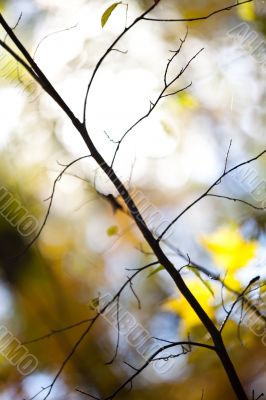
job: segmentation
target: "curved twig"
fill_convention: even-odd
[[[235,202],[239,202],[248,206],[256,210],[262,211],[266,209],[266,207],[262,207],[256,206],[251,203],[241,199],[228,196],[216,194],[214,193],[209,193],[205,196],[212,197],[229,200]]]
[[[77,162],[81,160],[92,156],[90,155],[85,155],[74,160],[68,164],[64,166],[64,168],[56,178],[54,181],[51,195],[46,199],[44,200],[49,200],[49,204],[43,221],[37,233],[34,237],[27,245],[24,249],[21,254],[17,255],[16,258],[21,256],[25,254],[25,253],[37,240],[40,236],[45,226],[49,216],[51,209],[57,183],[59,182],[64,174],[67,170],[68,169]]]
[[[50,33],[46,35],[41,39],[36,47],[36,48],[33,54],[32,58],[35,59],[36,54],[40,46],[47,38],[56,34],[71,30],[77,27],[78,25],[78,23],[76,23],[76,24],[70,27],[55,31],[55,32]]]
[[[108,48],[100,59],[97,63],[95,67],[87,87],[84,101],[83,112],[83,125],[86,126],[86,113],[87,107],[88,97],[92,84],[97,73],[103,62],[109,54],[113,49],[115,45],[119,42],[121,38],[125,36],[125,34],[135,26],[139,21],[143,20],[145,16],[149,13],[156,7],[159,2],[160,1],[157,1],[147,10],[133,21],[129,26],[124,28],[124,29]]]
[[[211,17],[217,14],[225,11],[229,11],[236,7],[240,6],[242,4],[253,2],[253,0],[246,0],[242,2],[236,1],[238,2],[232,5],[214,11],[204,16],[199,17],[183,18],[175,19],[177,18],[172,19],[162,18],[153,18],[145,17],[144,20],[148,21],[167,22],[192,22],[209,19]]]
[[[159,103],[162,99],[176,94],[185,90],[191,86],[192,82],[180,89],[173,92],[167,93],[167,91],[184,73],[187,69],[191,63],[204,49],[200,49],[195,55],[191,57],[184,67],[182,67],[178,74],[177,74],[171,79],[169,81],[167,80],[168,76],[169,67],[176,57],[180,52],[184,43],[185,43],[188,34],[188,30],[183,39],[180,39],[180,44],[177,50],[172,51],[173,53],[172,57],[167,62],[164,74],[164,84],[163,88],[155,100],[156,101],[150,102],[150,106],[148,111],[141,117],[136,120],[125,132],[121,137],[117,144],[111,163],[111,167],[113,167],[115,160],[121,145],[124,140],[128,134],[142,122],[149,117]]]
[[[182,346],[182,352],[175,355],[169,355],[162,358],[165,359],[175,358],[188,352],[187,350],[184,350],[183,346],[187,345],[191,347],[191,346],[200,347],[215,351],[216,350],[214,346],[202,343],[191,341],[181,341],[179,342],[171,342],[167,345],[163,346],[153,353],[147,360],[139,369],[132,367],[136,371],[132,376],[125,380],[125,382],[118,387],[112,394],[103,400],[111,400],[115,398],[117,394],[121,392],[128,384],[132,384],[133,380],[145,369],[149,366],[152,361],[160,360],[155,358],[156,356],[164,351],[177,346]],[[100,399],[86,392],[79,389],[75,389],[80,393],[87,396],[95,399],[100,400]]]
[[[171,221],[158,238],[158,242],[160,242],[163,237],[166,233],[179,219],[182,216],[190,209],[201,200],[206,197],[213,188],[220,183],[223,178],[232,172],[243,166],[248,164],[258,159],[263,156],[266,152],[266,150],[261,151],[257,156],[253,157],[246,161],[240,163],[236,165],[228,170],[224,170],[223,172],[205,192],[197,198],[191,203],[181,212]]]

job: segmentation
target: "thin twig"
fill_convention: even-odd
[[[260,279],[260,276],[256,276],[258,277],[253,278],[242,292],[238,295],[236,299],[231,306],[230,309],[227,314],[220,328],[220,333],[222,332],[227,322],[231,315],[233,310],[240,299],[242,299],[247,292],[250,287],[251,286]]]
[[[110,53],[114,47],[126,33],[132,29],[139,21],[143,20],[145,16],[155,8],[159,2],[155,2],[152,6],[133,21],[127,28],[127,25],[124,29],[108,48],[99,60],[96,65],[94,69],[86,90],[83,109],[83,125],[86,126],[86,114],[88,98],[91,87],[95,77],[99,69],[106,58]],[[126,19],[127,17],[127,9],[126,11]]]
[[[69,353],[62,363],[51,384],[44,388],[43,390],[49,390],[43,400],[45,400],[49,397],[57,380],[61,374],[66,365],[72,357],[78,348],[92,328],[100,316],[103,315],[110,305],[115,301],[120,298],[122,292],[133,279],[141,272],[152,266],[158,264],[158,261],[154,261],[140,268],[138,268],[136,272],[130,277],[126,281],[120,288],[118,291],[107,304],[100,309],[94,317],[88,320],[89,324],[88,325],[81,335],[77,340]],[[40,337],[27,342],[27,343],[42,340],[54,334],[58,333],[58,330],[51,333],[40,338]],[[66,327],[64,330],[71,329],[77,326],[79,323]],[[84,322],[82,321],[80,323],[81,324]]]
[[[38,45],[37,45],[32,57],[34,59],[38,50],[40,46],[47,38],[56,34],[57,34],[71,30],[77,27],[78,25],[78,23],[76,23],[76,24],[70,27],[58,30],[54,32],[50,33],[46,35],[39,41]]]
[[[117,144],[111,163],[111,167],[113,167],[115,160],[122,143],[129,133],[134,129],[141,123],[150,116],[157,106],[162,99],[166,97],[172,96],[176,94],[185,90],[192,85],[192,82],[180,89],[170,93],[167,93],[167,91],[185,72],[190,65],[193,60],[203,51],[203,48],[198,51],[195,55],[191,57],[184,67],[181,68],[178,74],[176,74],[173,78],[168,81],[168,74],[170,65],[180,52],[184,43],[185,43],[188,34],[187,31],[183,39],[180,39],[180,44],[177,50],[172,51],[173,55],[168,61],[165,68],[164,77],[164,85],[162,89],[156,99],[152,103],[150,100],[150,105],[148,111],[142,116],[135,121],[124,133],[121,137]]]
[[[15,256],[16,258],[20,257],[25,254],[25,253],[37,240],[40,236],[47,222],[51,209],[55,193],[57,183],[59,182],[64,174],[67,170],[68,169],[76,163],[83,159],[91,157],[91,155],[85,155],[74,160],[68,164],[64,166],[64,168],[59,174],[54,181],[51,195],[45,200],[49,200],[48,208],[45,215],[44,219],[37,233],[34,237],[27,245],[24,249],[21,254]]]
[[[229,11],[236,7],[240,6],[242,4],[253,2],[253,0],[247,0],[242,2],[238,2],[230,6],[225,7],[214,11],[204,16],[198,17],[178,18],[169,19],[165,18],[156,18],[144,17],[144,20],[148,21],[167,22],[192,22],[196,21],[205,20],[217,14],[225,11]]]
[[[229,155],[232,143],[232,139],[230,139],[230,141],[228,149],[226,156],[224,169],[224,173],[225,173],[227,169],[227,165],[229,157]]]
[[[105,365],[110,365],[114,362],[117,357],[119,349],[120,341],[120,318],[119,314],[120,308],[120,294],[119,294],[116,300],[116,304],[117,310],[116,314],[117,328],[117,340],[114,354],[110,361],[106,362]]]
[[[213,193],[209,193],[205,196],[219,198],[229,200],[235,202],[239,202],[248,206],[256,210],[262,211],[266,209],[266,207],[262,207],[256,206],[251,203],[241,199],[228,196],[224,195],[221,195]]]
[[[163,346],[153,353],[143,365],[138,369],[134,368],[136,371],[132,376],[125,380],[125,382],[118,387],[112,394],[104,399],[105,400],[111,400],[115,398],[117,394],[121,392],[127,385],[132,383],[135,378],[145,369],[147,368],[152,361],[154,361],[156,356],[164,351],[177,346],[182,346],[186,345],[205,348],[210,350],[215,351],[215,347],[207,344],[191,341],[182,341],[178,342],[172,342],[164,346]],[[81,389],[76,389],[76,391],[83,394],[87,396],[95,399],[97,397],[95,397],[89,393],[79,390]],[[168,358],[168,359],[172,357],[171,355],[163,357],[164,359]],[[183,347],[182,349],[183,349],[181,354],[185,354]],[[178,355],[174,355],[175,358]],[[100,400],[99,398],[96,399]]]
[[[69,325],[65,327],[51,330],[48,334],[45,334],[36,338],[22,342],[21,344],[23,345],[27,345],[38,342],[51,337],[56,334],[69,330],[89,322],[93,319],[86,319],[70,325]]]
[[[214,182],[204,193],[197,198],[191,203],[181,212],[172,220],[160,235],[157,239],[159,243],[163,237],[170,228],[190,209],[201,200],[206,197],[213,188],[221,182],[223,178],[232,172],[243,166],[255,161],[261,157],[266,153],[266,150],[261,151],[257,156],[253,157],[246,161],[240,163],[236,165],[228,170],[223,172],[221,176],[217,179]]]

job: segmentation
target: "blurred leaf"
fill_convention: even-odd
[[[199,318],[193,309],[189,305],[183,295],[176,299],[170,299],[166,301],[163,305],[163,309],[174,313],[180,316],[181,320],[180,322],[182,334],[186,334],[190,332],[196,326],[201,324]],[[209,290],[207,290],[205,285],[203,285],[197,280],[192,280],[189,282],[187,282],[187,286],[196,297],[199,302],[206,312],[210,317],[214,317],[214,308],[212,304],[213,297]]]
[[[113,236],[117,234],[118,232],[118,226],[114,225],[110,226],[107,230],[107,232],[106,230],[108,236]]]
[[[6,1],[0,0],[0,12],[3,12],[5,8]]]
[[[214,293],[210,284],[208,281],[203,279],[200,273],[196,268],[197,267],[192,266],[188,267],[200,280],[210,292],[214,297]]]
[[[208,250],[211,254],[215,263],[226,269],[229,273],[235,271],[240,268],[245,267],[251,259],[255,256],[258,245],[257,241],[249,241],[244,239],[239,229],[236,225],[232,224],[231,225],[223,227],[219,229],[213,233],[209,235],[204,236],[201,240],[204,248]]]
[[[98,308],[100,304],[100,295],[99,293],[97,297],[92,299],[93,300],[90,300],[89,304],[89,308],[92,310],[94,310]]]
[[[255,10],[255,6],[254,3],[247,3],[238,7],[238,14],[240,17],[242,19],[246,21],[254,21],[256,18]]]
[[[229,272],[227,271],[223,279],[223,283],[231,288],[235,290],[239,290],[241,288],[241,284],[239,280],[235,277],[235,273],[229,271]]]
[[[159,271],[164,270],[164,266],[160,265],[160,266],[153,270],[147,277],[148,278],[154,275],[159,272]]]
[[[163,128],[166,134],[170,136],[171,135],[173,134],[173,130],[170,125],[166,122],[165,121],[161,121],[162,128]]]
[[[0,63],[0,71],[1,69],[0,83],[8,81],[9,84],[14,84],[15,88],[21,86],[21,90],[24,88],[28,88],[30,91],[30,86],[35,84],[35,83],[28,73],[20,64],[18,64],[16,60],[5,51],[1,54]],[[0,12],[1,10],[1,2],[0,4]]]
[[[199,104],[196,98],[188,93],[182,92],[178,95],[178,101],[181,106],[185,108],[195,109],[198,108]]]
[[[101,20],[102,29],[104,27],[112,13],[119,4],[121,4],[121,2],[116,2],[106,9],[106,10],[103,14]]]

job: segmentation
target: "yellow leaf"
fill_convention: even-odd
[[[5,9],[5,1],[0,1],[0,12],[2,13]]]
[[[120,2],[116,2],[106,9],[106,11],[104,12],[102,16],[101,21],[102,28],[104,27],[112,13],[116,7],[120,4],[122,3]]]
[[[201,274],[200,273],[197,268],[192,265],[192,266],[187,267],[201,280],[201,281],[214,297],[214,293],[212,289],[211,285],[208,280],[202,278]]]
[[[110,226],[107,230],[107,235],[110,236],[114,236],[114,235],[118,234],[118,226],[114,225],[112,226]]]
[[[197,99],[191,95],[187,93],[183,92],[178,95],[178,101],[181,106],[185,108],[195,109],[198,108],[199,105]]]
[[[255,6],[254,3],[247,3],[238,7],[238,15],[239,15],[241,19],[248,21],[254,21],[256,18],[255,10]]]
[[[68,230],[63,230],[61,224],[55,224],[52,226],[50,226],[44,231],[42,236],[38,243],[38,246],[42,254],[47,258],[53,260],[58,260],[62,259],[64,255],[68,252],[71,247],[71,240],[70,235]]]
[[[225,276],[221,276],[222,279],[224,284],[230,288],[236,290],[242,289],[241,288],[241,284],[239,280],[235,277],[235,271],[227,272]]]
[[[173,134],[173,130],[170,125],[166,122],[165,121],[161,121],[161,125],[167,135],[171,135]]]
[[[156,268],[157,269],[152,270],[147,277],[148,278],[156,274],[162,270],[164,270],[164,266],[160,265]]]
[[[163,308],[165,311],[169,311],[179,315],[181,319],[181,328],[182,334],[186,334],[190,332],[196,326],[202,324],[195,312],[190,306],[184,297],[180,295],[180,297],[168,300],[163,304]],[[205,285],[203,285],[200,281],[196,280],[192,280],[189,282],[187,282],[188,287],[195,296],[199,302],[206,312],[211,318],[214,317],[214,308],[212,305],[213,300],[213,296]]]
[[[215,232],[209,235],[204,236],[201,241],[205,249],[206,249],[210,252],[215,263],[225,269],[228,273],[230,275],[238,269],[246,266],[251,259],[255,256],[258,245],[256,241],[249,241],[244,239],[239,229],[236,225],[232,224],[231,225],[220,228]]]

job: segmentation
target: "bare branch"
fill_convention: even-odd
[[[240,163],[228,170],[223,172],[221,176],[217,179],[214,182],[204,193],[197,198],[191,203],[181,212],[171,221],[158,238],[158,242],[160,242],[163,237],[166,233],[179,219],[182,216],[190,209],[201,200],[209,195],[210,191],[217,185],[221,182],[224,177],[243,166],[248,164],[258,159],[263,156],[266,152],[266,150],[261,151],[257,156],[253,157],[246,161]]]
[[[86,319],[81,321],[70,325],[62,328],[56,329],[51,330],[48,334],[43,335],[33,339],[22,342],[22,345],[26,345],[41,341],[42,340],[47,339],[51,337],[56,334],[69,330],[89,322],[93,319]]]
[[[223,330],[227,322],[231,315],[233,310],[238,302],[242,299],[247,292],[250,287],[256,282],[260,279],[260,276],[256,276],[258,277],[253,278],[249,283],[245,289],[238,295],[236,299],[231,306],[231,307],[226,316],[226,317],[223,322],[220,328],[220,333]]]
[[[91,155],[85,155],[74,160],[68,164],[67,164],[54,181],[51,195],[45,200],[49,200],[49,204],[42,224],[37,233],[34,237],[27,245],[24,249],[22,253],[15,257],[19,257],[23,255],[37,240],[40,236],[44,228],[49,217],[55,193],[57,183],[59,182],[66,171],[72,166],[79,161],[84,159],[87,158],[91,157]]]
[[[84,101],[83,112],[83,125],[86,126],[86,113],[87,107],[88,97],[92,84],[97,73],[102,64],[106,58],[114,48],[115,46],[125,34],[133,28],[139,21],[143,20],[145,16],[149,13],[156,7],[159,2],[160,1],[156,2],[147,10],[134,20],[129,26],[124,28],[124,29],[108,48],[103,55],[99,60],[96,65],[93,72],[88,85],[87,88]],[[126,10],[126,20],[127,18],[127,8]]]
[[[258,400],[262,398],[263,396],[264,398],[264,393],[262,393],[257,397],[255,399],[255,392],[256,391],[252,390],[252,400]]]
[[[25,47],[17,37],[10,26],[8,24],[0,12],[0,24],[6,32],[18,49],[26,59],[28,65],[17,55],[13,52],[14,51],[10,52],[11,49],[2,41],[0,41],[0,45],[8,51],[20,64],[24,66],[33,77],[41,86],[54,100],[70,119],[75,127],[80,127],[80,122],[53,86],[39,67],[35,62],[28,52]],[[85,140],[85,137],[82,138]],[[31,71],[33,71],[33,75]]]
[[[230,141],[226,157],[224,169],[224,173],[225,173],[227,169],[227,165],[230,151],[232,143],[232,139],[230,139]]]
[[[36,81],[40,84],[41,84],[41,82],[38,76],[26,62],[9,47],[5,42],[0,39],[0,46],[2,46],[17,62],[21,64],[34,79]]]
[[[198,51],[195,55],[191,57],[184,67],[182,67],[178,74],[177,74],[168,82],[167,78],[168,78],[169,67],[173,61],[180,52],[184,43],[185,43],[188,34],[187,31],[183,39],[180,39],[180,44],[177,50],[172,51],[174,54],[168,61],[166,65],[164,76],[164,86],[163,88],[157,97],[154,102],[150,102],[150,106],[148,111],[141,117],[130,126],[122,136],[118,142],[114,154],[111,164],[112,168],[121,145],[123,141],[126,137],[133,129],[150,116],[158,104],[163,98],[174,95],[185,90],[192,85],[192,82],[181,89],[175,91],[171,93],[167,93],[167,91],[184,73],[187,69],[191,63],[203,50],[203,48]]]
[[[220,276],[220,274],[216,274],[205,267],[201,265],[194,260],[190,260],[190,257],[189,259],[189,263],[195,267],[200,272],[204,274],[204,275],[212,280],[217,281],[221,283],[221,289],[225,288],[227,291],[237,296],[241,296],[240,292],[234,289],[227,284],[225,282]],[[266,322],[266,316],[262,314],[260,310],[252,302],[247,296],[247,292],[242,298],[243,303],[246,305],[247,309],[254,311],[257,316],[264,322]],[[166,241],[163,241],[165,245],[171,249],[171,250],[175,251],[177,255],[184,259],[186,261],[188,261],[188,256],[181,251],[181,250],[176,248],[171,244]],[[222,305],[224,309],[224,310],[227,314],[227,311],[224,306],[223,299],[223,294],[222,297]]]
[[[119,314],[120,306],[120,293],[117,297],[116,301],[117,309],[116,315],[117,325],[117,341],[115,349],[114,355],[111,359],[111,360],[105,363],[105,365],[110,365],[114,362],[117,357],[120,343],[120,318]],[[131,281],[130,282],[131,284]]]
[[[168,93],[162,96],[162,98],[163,98],[175,95],[186,90],[187,89],[192,86],[192,82],[191,81],[188,85],[182,88],[170,93]]]
[[[50,33],[46,35],[39,41],[38,45],[37,45],[32,57],[34,59],[38,50],[40,46],[47,38],[56,34],[68,31],[73,29],[77,27],[78,25],[78,23],[76,23],[76,24],[70,27],[58,30],[54,32]]]
[[[171,342],[167,345],[163,346],[153,353],[143,365],[139,369],[132,367],[136,372],[130,377],[122,384],[109,396],[102,400],[111,400],[115,398],[128,384],[132,384],[133,380],[145,369],[147,368],[152,361],[157,361],[156,356],[164,351],[177,346],[181,346],[190,345],[188,346],[202,347],[211,350],[216,351],[215,347],[207,344],[197,342],[189,341],[183,341],[179,342]],[[183,350],[185,349],[182,347],[182,352],[176,355],[172,355],[161,357],[164,359],[176,358],[180,355],[186,354],[188,352]],[[80,393],[92,398],[100,400],[100,399],[86,392],[79,390],[81,389],[75,389]]]
[[[242,2],[237,1],[235,4],[214,11],[210,13],[205,16],[197,17],[186,18],[182,18],[176,19],[177,18],[172,19],[151,17],[144,17],[144,20],[148,21],[167,22],[192,22],[196,21],[205,20],[217,14],[225,11],[229,11],[236,7],[240,6],[242,4],[253,2],[253,0],[246,0]]]
[[[212,339],[214,344],[215,350],[221,362],[237,398],[242,400],[246,400],[247,396],[225,346],[219,331],[209,316],[193,294],[189,289],[182,277],[174,265],[160,247],[159,240],[154,237],[125,186],[118,177],[111,166],[109,166],[95,146],[89,135],[85,125],[87,98],[90,88],[91,83],[96,73],[102,62],[111,49],[107,51],[98,63],[95,69],[87,89],[84,105],[84,118],[82,122],[78,119],[59,94],[33,59],[9,26],[0,13],[0,23],[19,50],[25,58],[28,64],[35,74],[37,81],[71,120],[74,126],[83,139],[89,150],[91,155],[105,174],[106,174],[123,199],[137,226],[156,257],[159,263],[163,265],[181,293],[191,307],[196,313]],[[65,366],[87,334],[90,330],[96,320],[97,315],[94,320],[90,322],[86,329],[76,342],[68,355],[62,364],[51,385],[45,398],[48,398],[55,383]],[[129,27],[124,30],[116,40],[114,44],[133,26],[139,21],[144,19],[147,13],[154,9],[159,2],[158,0],[148,10],[134,21]],[[248,163],[259,157],[260,155],[255,158],[239,165],[226,172],[224,176],[240,166]],[[113,299],[114,301],[119,295],[120,290]],[[127,382],[121,387],[122,388],[127,385]],[[132,384],[132,378],[128,383]],[[171,225],[176,222],[172,221]],[[120,389],[113,394],[115,395]],[[184,69],[180,71],[183,73]],[[214,185],[219,183],[217,181]],[[207,193],[212,189],[210,188]]]
[[[13,30],[15,30],[19,24],[22,18],[23,13],[21,12],[14,26],[10,28]],[[4,42],[5,42],[8,36],[7,32],[4,37]]]
[[[134,289],[132,281],[130,281],[130,288],[133,294],[136,299],[138,306],[139,311],[141,308],[141,302],[139,298]]]
[[[215,194],[216,193],[209,193],[205,196],[219,198],[229,200],[235,202],[239,202],[248,206],[256,210],[262,211],[266,209],[266,207],[262,207],[256,206],[251,203],[241,199],[228,196]]]
[[[72,357],[78,348],[90,331],[100,316],[103,315],[108,308],[114,301],[119,300],[122,292],[139,273],[154,265],[159,263],[156,261],[148,264],[140,268],[138,268],[136,272],[130,277],[126,281],[120,288],[110,301],[97,312],[95,316],[87,321],[81,321],[75,324],[73,324],[60,330],[54,330],[53,332],[38,338],[25,342],[26,343],[32,343],[36,341],[42,340],[53,335],[54,334],[71,329],[75,327],[84,323],[89,322],[89,324],[75,343],[71,350],[67,356],[64,360],[54,378],[51,384],[42,389],[41,391],[48,390],[47,394],[45,395],[44,400],[46,400],[50,395],[57,380],[61,374],[66,365]],[[116,356],[118,350],[119,344],[119,339],[116,347],[116,351],[115,356]],[[119,314],[118,316],[118,322],[119,320]],[[118,333],[119,331],[119,325],[118,327]]]

